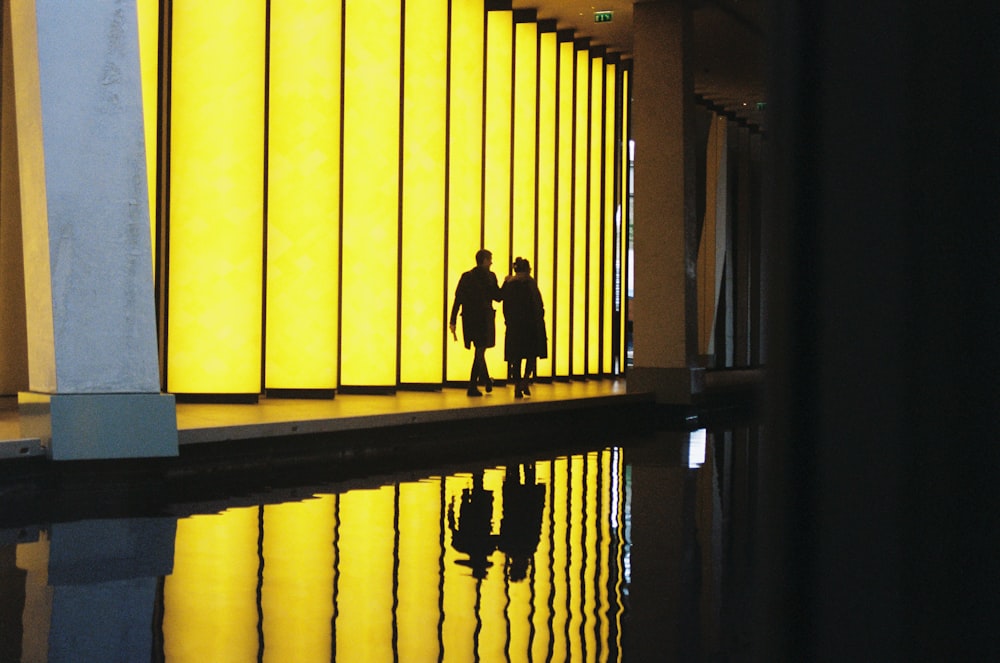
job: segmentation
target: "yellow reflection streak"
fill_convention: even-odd
[[[559,42],[558,49],[557,149],[556,252],[556,292],[553,310],[554,330],[554,371],[557,376],[569,376],[572,371],[572,350],[571,343],[573,299],[572,264],[573,260],[574,162],[575,49],[572,41],[567,40]]]
[[[258,508],[229,509],[218,515],[192,517],[177,521],[173,571],[164,581],[163,650],[165,659],[177,663],[193,663],[256,660],[258,652],[257,616],[258,530]]]
[[[407,0],[405,20],[403,154],[402,227],[401,330],[400,381],[404,383],[441,383],[443,376],[443,344],[446,327],[443,320],[445,266],[442,255],[444,246],[447,54],[448,0]]]
[[[194,393],[256,393],[260,392],[262,318],[265,24],[266,0],[178,0],[173,3],[173,17],[170,186],[170,244],[167,363],[168,391]]]
[[[552,339],[552,320],[556,289],[555,266],[555,249],[556,139],[556,121],[557,101],[556,78],[557,56],[557,37],[555,32],[540,33],[538,117],[538,162],[537,189],[538,193],[537,210],[538,227],[537,236],[537,263],[534,267],[534,274],[541,292],[546,310],[545,320],[549,342],[549,357],[537,361],[537,375],[542,376],[553,376]]]
[[[396,353],[397,349],[399,197],[400,43],[401,16],[399,3],[346,0],[344,18],[344,82],[342,199],[341,385],[395,386],[397,379]]]
[[[605,185],[604,200],[604,249],[602,255],[604,266],[602,297],[605,312],[602,320],[603,355],[602,370],[605,375],[613,374],[614,345],[613,340],[614,315],[615,253],[615,160],[616,146],[615,117],[617,93],[616,88],[616,66],[609,63],[606,67],[604,102],[605,106],[604,155],[604,181]]]
[[[444,661],[466,661],[479,624],[477,610],[480,601],[481,581],[474,578],[468,564],[470,557],[464,550],[462,528],[468,526],[468,521],[463,520],[462,499],[464,490],[472,490],[473,483],[469,475],[453,475],[445,478],[445,498],[444,511],[441,515],[446,527],[443,560],[445,575],[443,581],[443,591],[444,621],[442,629]]]
[[[604,169],[603,164],[605,151],[603,144],[604,112],[604,73],[603,56],[594,56],[590,61],[591,90],[590,97],[591,106],[590,121],[590,158],[588,242],[589,246],[587,261],[588,268],[587,287],[588,298],[587,329],[587,370],[590,375],[599,375],[601,371],[600,363],[602,346],[601,325],[602,306],[601,275],[602,260],[601,255],[601,243],[604,221],[603,212],[604,198],[602,189]]]
[[[494,268],[501,280],[510,272],[511,191],[512,83],[513,51],[513,11],[488,11],[487,16],[485,136],[484,169],[484,246],[493,252]],[[501,320],[497,326],[497,350],[486,354],[491,377],[506,376],[506,365],[503,360],[504,326]]]
[[[332,389],[337,387],[338,227],[339,204],[340,80],[340,49],[330,45],[340,41],[340,1],[331,0],[289,0],[271,5],[268,183],[267,310],[265,364],[265,387],[276,389]]]
[[[264,573],[261,591],[262,629],[265,645],[264,660],[278,662],[328,660],[332,644],[330,625],[333,614],[332,592],[334,564],[333,534],[335,521],[333,496],[325,496],[300,502],[263,506],[263,543]]]
[[[399,631],[397,653],[400,661],[439,661],[440,648],[437,636],[437,628],[440,617],[439,601],[440,597],[439,580],[440,539],[444,523],[440,513],[441,479],[401,484],[399,502],[398,597],[399,603],[396,616]]]
[[[474,254],[482,247],[482,166],[484,46],[484,0],[451,0],[451,68],[448,139],[448,209],[447,292],[449,308],[461,273],[475,266]],[[471,351],[464,348],[459,330],[459,342],[448,340],[446,380],[467,382],[472,358]],[[441,320],[442,328],[448,321]]]
[[[150,235],[154,269],[157,243],[155,222],[157,205],[156,182],[158,107],[159,31],[159,0],[137,0],[136,4],[140,58],[141,83],[149,209],[150,213]]]
[[[587,344],[592,341],[586,336],[590,303],[587,276],[587,247],[589,210],[588,205],[590,152],[589,140],[590,136],[589,112],[590,90],[590,59],[587,49],[576,49],[576,66],[575,149],[573,241],[573,268],[572,357],[572,375],[585,376],[587,372]]]

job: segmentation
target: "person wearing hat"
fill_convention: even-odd
[[[547,358],[547,339],[544,321],[544,307],[540,291],[531,275],[530,262],[526,259],[518,256],[513,263],[513,274],[507,277],[501,289],[501,296],[506,327],[505,348],[505,359],[508,363],[510,376],[515,382],[515,398],[521,398],[525,395],[530,396],[529,380],[534,376],[537,358]],[[520,370],[524,361],[524,373]]]
[[[500,301],[500,291],[496,275],[491,271],[492,261],[492,252],[482,248],[475,255],[476,267],[462,274],[456,288],[454,302],[451,310],[449,327],[454,339],[457,340],[456,327],[459,310],[462,317],[464,347],[474,346],[474,356],[467,393],[470,396],[483,396],[477,387],[481,382],[488,392],[492,391],[492,382],[485,359],[485,349],[495,346],[495,312],[491,301]]]

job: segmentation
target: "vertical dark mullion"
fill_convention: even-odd
[[[169,220],[171,108],[172,42],[172,27],[173,5],[172,0],[162,0],[159,5],[158,58],[158,86],[157,169],[156,234],[159,244],[155,253],[154,292],[157,304],[159,339],[159,357],[161,389],[167,391],[168,377],[167,372],[168,368],[167,355],[169,339],[167,334],[169,313],[169,277],[170,227]]]
[[[445,78],[445,135],[443,197],[444,202],[443,217],[442,273],[441,275],[442,301],[441,320],[449,321],[449,302],[448,277],[451,199],[450,194],[451,166],[451,111],[452,89],[451,83],[452,71],[452,33],[453,27],[452,4],[450,0],[447,4],[447,16],[445,65],[446,69]],[[447,330],[441,337],[442,352],[441,377],[442,386],[447,383],[448,341]]]

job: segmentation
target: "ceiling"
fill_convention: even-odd
[[[766,103],[764,78],[765,26],[766,0],[689,0],[693,6],[695,94],[710,104],[754,126],[763,127],[765,113],[758,108],[758,103]],[[630,59],[633,48],[633,0],[512,0],[513,9],[534,9],[539,20],[554,19],[558,29],[572,29],[577,38],[590,38],[593,45],[606,47],[610,53],[619,53]],[[595,23],[594,11],[611,11],[613,18],[610,22]]]

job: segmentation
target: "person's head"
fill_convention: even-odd
[[[481,249],[475,255],[476,263],[478,267],[488,269],[492,264],[492,254],[489,250]]]
[[[531,270],[529,261],[526,259],[521,257],[517,257],[513,263],[513,271],[517,274],[530,274],[530,270]]]

